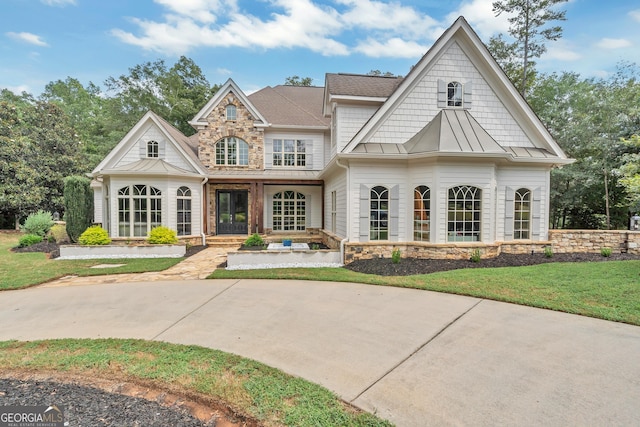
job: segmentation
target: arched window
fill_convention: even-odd
[[[389,191],[386,187],[380,186],[376,186],[371,189],[370,194],[370,240],[387,240],[388,238],[389,197]]]
[[[144,237],[153,228],[161,225],[161,191],[155,187],[144,185],[133,185],[118,189],[118,237]]]
[[[159,145],[157,141],[152,140],[147,142],[147,158],[158,158],[159,156]]]
[[[463,107],[463,85],[457,81],[453,81],[448,83],[447,88],[447,106],[454,107]]]
[[[514,203],[514,239],[530,239],[530,226],[531,204],[531,192],[525,188],[521,188],[516,191]]]
[[[218,141],[215,146],[216,156],[216,165],[241,166],[248,165],[248,144],[242,139],[234,137],[227,137]]]
[[[226,110],[226,120],[233,121],[237,119],[237,109],[235,105],[227,105]]]
[[[191,235],[192,217],[192,206],[191,191],[187,186],[183,186],[177,189],[177,234],[180,236],[187,235]]]
[[[305,196],[301,193],[290,191],[276,193],[273,197],[273,231],[304,231],[306,227],[306,203]]]
[[[430,241],[430,191],[429,187],[421,185],[414,189],[414,241]]]
[[[448,219],[447,223],[448,229],[448,241],[480,241],[481,223],[481,203],[482,189],[472,186],[458,186],[449,189],[448,194]]]

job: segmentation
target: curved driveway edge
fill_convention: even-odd
[[[247,279],[239,280],[184,280],[172,282],[111,283],[81,286],[43,286],[17,291],[0,292],[0,340],[28,340],[58,338],[139,338],[210,347],[252,358],[330,388],[345,400],[402,426],[449,425],[640,425],[640,362],[640,327],[480,299],[425,291],[343,283]]]

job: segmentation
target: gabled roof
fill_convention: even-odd
[[[565,163],[567,159],[566,155],[497,63],[481,40],[463,17],[459,17],[443,34],[413,68],[384,103],[344,148],[343,153],[347,153],[353,150],[361,144],[366,143],[396,107],[413,89],[420,80],[438,59],[442,51],[455,41],[465,50],[472,60],[477,70],[487,79],[491,81],[492,89],[505,105],[535,145],[539,144],[539,148],[547,151],[555,158]]]
[[[206,126],[208,123],[207,118],[215,107],[219,104],[228,93],[232,92],[239,98],[242,103],[256,119],[257,122],[266,125],[269,123],[262,114],[255,107],[244,93],[232,79],[228,79],[225,83],[196,115],[189,123],[191,125],[195,128]]]
[[[382,103],[391,95],[403,80],[403,77],[376,76],[369,75],[347,74],[340,73],[336,74],[332,73],[327,73],[325,79],[325,83],[323,113],[328,116],[331,112],[331,103],[336,100],[347,100],[377,102]]]
[[[249,100],[266,119],[270,125],[280,127],[315,127],[328,128],[330,121],[322,115],[322,102],[324,87],[314,87],[279,85],[274,87],[266,87],[248,96]]]
[[[200,176],[207,175],[207,170],[197,156],[197,140],[191,139],[185,136],[177,129],[152,111],[148,111],[124,137],[94,169],[91,174],[94,176],[103,174],[106,169],[112,170],[109,166],[113,164],[129,150],[139,136],[142,130],[149,124],[154,124],[164,135],[169,143],[172,143],[178,152],[182,154],[187,162],[193,166]]]

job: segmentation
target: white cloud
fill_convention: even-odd
[[[628,15],[633,19],[638,22],[640,22],[640,9],[636,9],[629,12]]]
[[[17,95],[21,95],[24,92],[31,93],[31,89],[28,85],[10,86],[6,86],[0,85],[0,88],[5,88],[10,91]]]
[[[555,42],[555,43],[549,46],[544,54],[542,58],[545,60],[570,61],[576,61],[582,59],[582,55],[564,44],[559,42]]]
[[[39,46],[43,46],[45,47],[49,45],[39,36],[31,33],[25,32],[15,33],[17,32],[7,32],[6,35],[12,39],[35,45]]]
[[[421,57],[427,51],[428,47],[419,44],[413,41],[406,41],[399,38],[392,38],[383,43],[373,39],[369,38],[365,41],[360,43],[355,49],[355,51],[365,54],[367,56],[377,58],[383,57],[410,58]]]
[[[464,0],[457,10],[447,15],[445,24],[448,25],[460,16],[464,16],[465,18],[478,33],[484,41],[488,42],[489,37],[497,33],[508,33],[509,25],[508,20],[508,16],[504,13],[497,17],[494,14],[492,5],[494,0]]]
[[[617,49],[624,48],[632,46],[632,44],[629,40],[623,39],[602,38],[596,45],[598,47],[604,49]]]
[[[164,6],[169,9],[172,13],[188,17],[200,22],[207,23],[216,22],[218,14],[225,11],[237,11],[236,0],[154,0],[155,2]]]
[[[231,75],[232,73],[232,71],[228,69],[224,68],[217,68],[216,71],[217,74],[222,75]]]
[[[76,0],[41,0],[42,3],[49,6],[58,6],[75,5],[77,4]]]

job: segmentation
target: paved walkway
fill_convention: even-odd
[[[163,271],[133,274],[119,274],[83,277],[73,276],[69,276],[49,282],[41,286],[48,287],[59,286],[110,283],[139,282],[150,282],[172,280],[185,280],[204,279],[210,275],[215,270],[217,266],[226,261],[227,249],[218,247],[209,247],[187,258],[181,262]]]
[[[349,402],[389,420],[399,426],[488,425],[640,425],[640,327],[475,298],[414,290],[345,283],[278,280],[190,280],[148,281],[90,284],[83,278],[68,282],[77,286],[64,286],[62,281],[18,291],[0,292],[0,340],[27,340],[61,338],[136,338],[205,346],[246,356],[325,386]],[[185,264],[185,274],[204,274]]]

